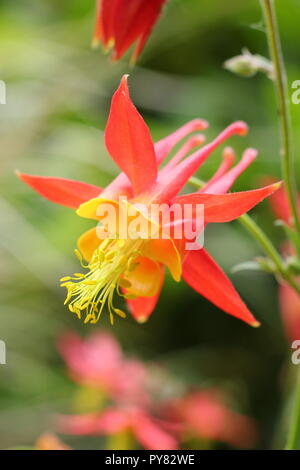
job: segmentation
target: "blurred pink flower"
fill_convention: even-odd
[[[94,333],[84,340],[74,333],[69,333],[61,337],[58,346],[60,352],[68,367],[70,376],[74,381],[82,385],[97,388],[112,398],[117,401],[127,402],[144,403],[148,401],[148,396],[146,389],[148,378],[145,366],[139,361],[125,359],[119,344],[111,334],[103,333]]]
[[[84,340],[74,333],[63,335],[59,342],[59,349],[69,369],[69,374],[74,381],[82,385],[95,388],[105,393],[112,399],[114,404],[101,411],[85,414],[69,416],[60,416],[57,421],[60,430],[66,433],[82,435],[102,435],[113,436],[125,432],[130,433],[143,448],[152,450],[177,449],[177,442],[175,438],[158,419],[151,416],[150,409],[151,401],[147,390],[149,379],[145,366],[137,360],[128,360],[124,356],[117,340],[110,334],[101,332],[92,334]]]
[[[62,432],[77,435],[107,435],[105,436],[115,435],[126,431],[132,434],[136,441],[146,450],[174,450],[178,448],[178,444],[176,439],[172,434],[166,430],[168,426],[163,426],[161,422],[149,414],[145,409],[138,407],[111,407],[102,412],[69,416],[60,416],[58,419],[58,426]]]
[[[218,391],[214,389],[207,389],[207,390],[191,392],[184,397],[174,401],[167,407],[166,416],[173,419],[177,425],[181,435],[185,437],[195,437],[202,440],[217,441],[229,444],[235,447],[250,447],[254,444],[256,436],[255,426],[253,420],[247,417],[232,411],[228,408],[224,396]]]

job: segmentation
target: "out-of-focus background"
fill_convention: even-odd
[[[69,399],[74,387],[65,375],[65,367],[56,349],[57,338],[63,331],[76,330],[83,336],[96,329],[110,329],[118,337],[125,351],[142,359],[162,363],[179,381],[192,386],[219,386],[231,393],[237,408],[258,421],[260,435],[257,448],[279,447],[286,436],[283,403],[289,391],[290,345],[284,335],[278,308],[276,283],[271,276],[257,271],[230,272],[233,266],[261,254],[260,249],[238,223],[210,226],[205,233],[206,246],[230,276],[240,293],[262,324],[261,329],[253,329],[215,308],[183,283],[179,285],[168,279],[155,312],[146,325],[139,325],[130,318],[120,321],[112,328],[104,316],[99,325],[84,325],[73,317],[63,305],[65,293],[58,281],[61,276],[78,270],[74,249],[78,236],[92,225],[67,209],[53,205],[42,199],[16,178],[14,169],[29,173],[73,178],[103,186],[118,172],[104,149],[103,132],[108,113],[110,100],[122,74],[130,73],[131,95],[149,125],[155,141],[189,120],[199,116],[211,122],[206,136],[212,137],[233,120],[244,119],[252,130],[246,138],[232,138],[231,143],[240,154],[246,146],[259,148],[259,159],[237,180],[234,190],[257,188],[265,175],[280,176],[276,105],[271,81],[261,74],[249,80],[234,76],[222,67],[223,62],[247,47],[251,52],[267,55],[267,47],[258,0],[200,0],[170,0],[137,66],[131,70],[126,56],[122,62],[112,63],[101,52],[90,49],[95,12],[95,0],[75,0],[71,2],[26,0],[19,2],[2,0],[0,7],[1,66],[0,77],[7,85],[7,105],[0,105],[1,180],[0,197],[1,230],[0,237],[0,337],[7,345],[7,365],[0,365],[0,448],[31,444],[49,425],[51,414],[68,410]],[[300,78],[299,57],[299,0],[285,0],[277,5],[290,83]],[[280,229],[275,227],[266,201],[251,213],[279,246],[282,236]],[[221,154],[218,150],[201,169],[200,178],[208,178],[219,163]],[[296,148],[300,149],[300,106],[293,105]],[[98,440],[77,440],[83,448],[100,446]]]

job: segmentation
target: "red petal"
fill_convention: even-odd
[[[150,2],[143,3],[148,7],[148,11],[144,12],[144,24],[140,27],[142,27],[142,34],[141,34],[134,52],[131,61],[132,64],[135,64],[138,58],[142,52],[144,48],[145,44],[149,37],[154,26],[158,19],[162,9],[162,7],[166,0],[153,0]],[[143,21],[141,16],[139,22]],[[143,6],[144,11],[145,10],[145,6]],[[136,31],[138,32],[139,27]]]
[[[37,176],[25,174],[17,172],[17,176],[24,182],[30,186],[41,195],[52,202],[75,209],[76,209],[83,203],[100,195],[102,188],[81,182],[62,178]]]
[[[154,310],[158,301],[164,281],[164,271],[162,268],[161,282],[161,286],[158,292],[154,296],[150,297],[139,297],[135,299],[127,299],[128,308],[131,313],[133,317],[137,322],[142,323],[146,322]],[[123,288],[123,290],[126,295],[126,290]]]
[[[141,53],[143,46],[160,14],[162,7],[166,0],[153,0],[149,1],[141,0],[119,0],[114,20],[114,27],[115,49],[116,53],[115,58],[119,59],[133,43],[138,39],[140,40],[134,55],[134,59]]]
[[[242,300],[229,279],[223,271],[204,249],[194,251],[190,251],[183,265],[183,277],[188,284],[195,290],[225,312],[238,318],[255,327],[260,326]]]
[[[110,40],[112,40],[114,36],[114,31],[113,27],[116,10],[119,0],[97,0],[97,12],[95,33],[94,38],[103,41],[104,46],[108,45]]]
[[[174,168],[171,168],[170,171],[160,173],[157,186],[158,190],[157,201],[164,201],[172,199],[177,195],[190,178],[205,161],[212,152],[226,140],[232,136],[237,134],[242,136],[246,134],[248,129],[247,125],[243,121],[238,121],[225,128],[212,142],[195,152]]]
[[[154,145],[157,163],[158,166],[168,156],[170,152],[184,137],[193,132],[205,129],[208,127],[208,123],[201,119],[196,119],[189,122],[170,135],[159,141]],[[129,198],[133,198],[131,185],[129,179],[124,173],[120,173],[105,190],[105,196],[110,197],[115,197],[120,194],[125,195]],[[189,138],[189,146],[192,143],[196,143],[195,139],[199,145],[200,135]],[[182,148],[179,152],[183,151]],[[185,148],[187,144],[184,144]]]
[[[110,113],[105,133],[105,140],[108,151],[114,160],[130,180],[135,194],[138,194],[148,189],[155,183],[157,176],[157,166],[154,148],[149,130],[145,123],[130,99],[126,76],[124,76],[118,89],[113,96]]]
[[[181,162],[188,155],[190,151],[196,147],[198,147],[204,143],[205,141],[205,136],[201,134],[196,134],[188,139],[181,147],[172,158],[170,162],[166,164],[162,171],[166,171],[166,172],[173,168]]]
[[[217,179],[214,179],[214,181],[209,181],[208,185],[207,185],[202,189],[198,192],[203,192],[211,194],[223,194],[227,192],[231,187],[235,181],[246,169],[255,159],[257,155],[257,150],[249,148],[244,153],[241,160],[237,164],[236,166],[222,176]]]
[[[240,192],[217,195],[200,193],[189,194],[179,197],[174,200],[174,204],[181,204],[183,211],[185,205],[189,204],[193,205],[193,215],[196,216],[196,205],[204,205],[204,219],[205,223],[216,223],[229,222],[237,218],[254,207],[265,198],[275,192],[280,187],[281,183],[275,183],[275,184],[255,190]]]
[[[206,129],[208,125],[207,121],[200,119],[194,119],[181,127],[173,133],[162,139],[155,144],[155,151],[157,159],[159,165],[169,154],[172,149],[184,138],[193,132]]]
[[[229,170],[232,166],[235,160],[236,156],[234,150],[230,147],[226,147],[223,152],[222,158],[222,162],[219,167],[215,173],[209,180],[206,184],[204,188],[198,191],[199,192],[204,192],[209,193],[208,188],[214,183],[222,178]],[[228,191],[223,191],[226,192]]]

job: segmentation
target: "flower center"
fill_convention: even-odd
[[[105,306],[107,306],[110,318],[111,324],[114,324],[114,313],[123,318],[127,317],[124,311],[114,307],[113,302],[113,298],[116,290],[119,295],[123,295],[120,288],[130,288],[130,283],[125,277],[137,267],[136,257],[140,256],[140,249],[145,240],[104,239],[94,253],[91,260],[88,265],[84,265],[82,256],[78,249],[75,252],[80,261],[83,268],[88,269],[87,274],[76,273],[72,276],[63,277],[61,280],[61,287],[66,287],[67,291],[67,296],[65,302],[68,306],[69,310],[74,313],[81,319],[83,313],[85,314],[84,323],[97,323]]]

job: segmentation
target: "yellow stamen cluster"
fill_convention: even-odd
[[[105,306],[107,306],[111,324],[114,324],[114,313],[122,318],[126,317],[125,312],[113,306],[113,299],[115,291],[122,296],[121,288],[130,288],[131,284],[125,277],[136,268],[137,264],[136,260],[140,253],[141,244],[144,242],[140,240],[126,240],[106,239],[101,242],[99,246],[95,251],[89,264],[85,265],[81,254],[79,250],[74,250],[83,268],[88,269],[87,274],[76,273],[72,276],[63,277],[61,280],[61,287],[66,287],[67,291],[67,296],[65,302],[68,306],[70,311],[75,314],[81,319],[83,313],[85,314],[84,323],[97,323]]]

